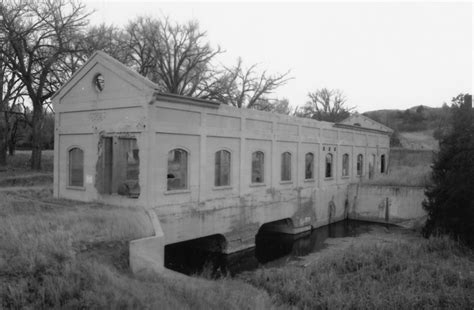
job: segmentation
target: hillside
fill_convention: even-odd
[[[366,112],[362,114],[395,130],[396,134],[400,142],[401,147],[412,149],[427,149],[436,150],[438,147],[438,142],[436,138],[441,130],[446,127],[449,121],[450,113],[449,108],[445,106],[441,108],[433,108],[420,105],[404,110],[378,110]]]
[[[400,132],[414,132],[428,130],[434,130],[445,123],[448,114],[446,108],[433,108],[420,105],[404,110],[376,110],[363,113],[365,115],[391,128]]]

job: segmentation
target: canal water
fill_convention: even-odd
[[[168,245],[165,252],[165,267],[189,275],[205,273],[207,276],[218,277],[225,275],[233,276],[244,271],[250,271],[262,267],[275,267],[282,266],[301,257],[321,250],[326,247],[325,241],[329,238],[354,237],[368,232],[377,227],[383,227],[390,229],[393,225],[349,220],[345,220],[297,235],[270,233],[259,233],[256,237],[256,247],[228,255],[204,250],[194,246],[192,242],[185,242]]]

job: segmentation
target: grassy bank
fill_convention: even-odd
[[[427,308],[470,309],[474,308],[474,257],[471,251],[448,239],[421,239],[407,241],[402,239],[395,242],[375,242],[371,244],[356,244],[322,257],[318,261],[306,268],[296,267],[289,267],[274,269],[263,269],[245,277],[249,283],[268,292],[276,304],[286,307],[295,307],[305,309],[337,309],[341,308],[362,309],[423,309]]]
[[[42,176],[49,172],[33,173],[20,163],[29,155],[25,153],[12,162],[11,168],[0,184],[0,309],[202,309],[249,309],[300,308],[304,309],[333,308],[378,308],[383,309],[414,308],[435,308],[474,309],[474,255],[471,251],[448,239],[425,239],[413,234],[375,233],[345,240],[343,246],[332,245],[322,252],[307,256],[302,265],[288,265],[281,268],[263,269],[231,279],[209,280],[199,277],[172,277],[160,275],[152,275],[139,279],[130,273],[128,259],[128,244],[130,240],[153,235],[148,217],[141,209],[120,207],[52,198],[51,178]]]
[[[17,190],[13,192],[3,191],[0,195],[0,308],[11,309],[71,308],[78,309],[215,309],[269,308],[270,302],[266,293],[255,288],[248,284],[230,279],[217,281],[193,278],[183,280],[150,275],[147,279],[138,279],[130,273],[128,265],[128,241],[153,234],[147,217],[141,210],[52,199],[50,189],[38,190]]]
[[[388,240],[378,232],[367,240],[362,237],[348,238],[347,246],[340,248],[332,245],[326,250],[316,255],[317,259],[306,267],[288,266],[275,269],[263,269],[233,279],[225,278],[216,281],[200,278],[168,277],[152,275],[144,279],[131,275],[128,265],[128,240],[152,235],[147,216],[137,209],[52,199],[50,189],[26,189],[14,192],[0,191],[0,308],[13,309],[27,308],[164,309],[216,309],[325,308],[430,308],[435,307],[458,308],[474,308],[474,260],[472,252],[447,239],[426,240],[413,235],[403,235]]]

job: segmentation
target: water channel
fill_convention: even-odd
[[[191,242],[178,243],[166,246],[165,259],[165,267],[189,275],[202,273],[204,271],[215,277],[227,274],[233,276],[244,271],[249,271],[263,267],[275,267],[282,266],[303,256],[319,251],[327,246],[325,241],[329,238],[354,237],[369,232],[376,227],[383,227],[390,229],[393,225],[350,220],[344,220],[297,235],[293,235],[273,233],[259,233],[256,237],[256,247],[228,255],[204,250],[196,246]]]

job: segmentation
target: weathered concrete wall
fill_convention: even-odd
[[[356,219],[374,221],[379,221],[393,223],[398,223],[407,220],[420,218],[426,215],[426,211],[422,209],[422,201],[425,199],[423,187],[393,186],[364,185],[360,184],[350,184],[349,189],[350,205],[349,218]]]

